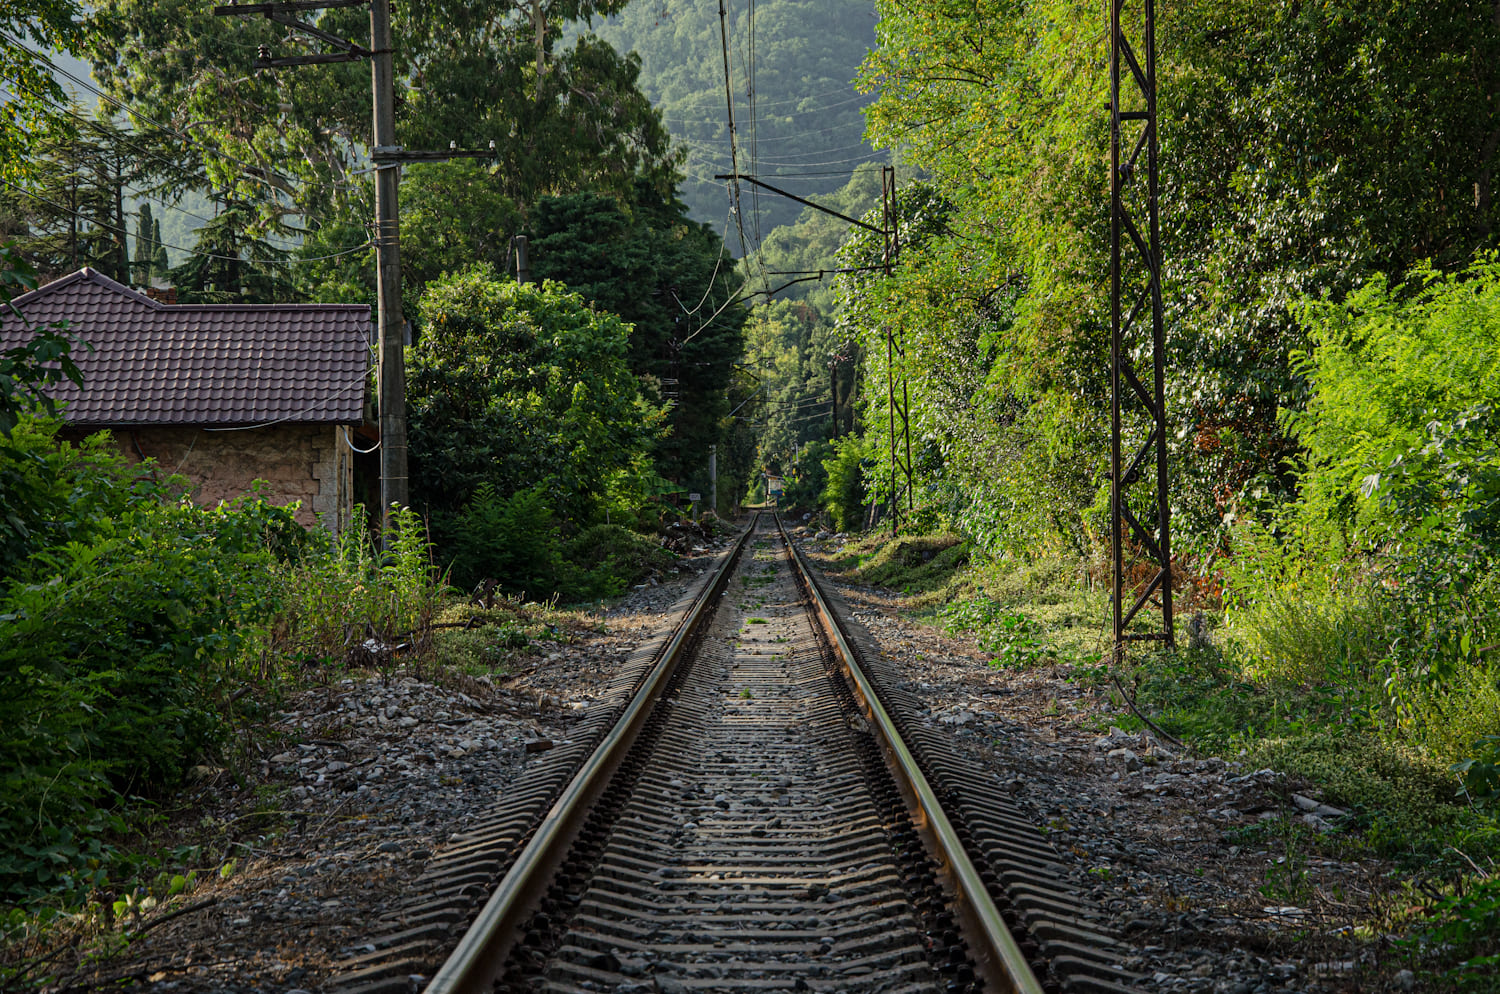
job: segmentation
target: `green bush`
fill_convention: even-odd
[[[1315,346],[1300,364],[1313,389],[1306,410],[1285,418],[1308,453],[1300,490],[1305,514],[1380,523],[1383,502],[1374,500],[1369,478],[1386,470],[1395,457],[1424,450],[1430,422],[1451,420],[1476,407],[1500,407],[1500,258],[1490,254],[1462,272],[1441,274],[1426,265],[1414,271],[1404,286],[1394,288],[1380,275],[1341,302],[1304,302],[1299,315]]]
[[[1252,677],[1302,683],[1339,679],[1357,687],[1378,687],[1382,679],[1396,613],[1387,599],[1367,582],[1342,582],[1329,574],[1315,573],[1262,592],[1252,604],[1232,612],[1230,632],[1246,655],[1245,672]]]
[[[859,436],[845,435],[833,443],[834,455],[822,463],[827,475],[827,482],[822,493],[823,508],[829,513],[837,530],[845,532],[858,530],[862,524],[866,494],[863,465],[865,445]]]
[[[574,573],[574,599],[587,599],[619,595],[628,586],[642,581],[655,572],[664,572],[675,560],[675,556],[655,541],[618,525],[604,524],[586,529],[565,543],[562,554]]]
[[[217,703],[232,689],[227,665],[239,648],[241,624],[258,619],[275,607],[267,581],[276,560],[266,544],[266,534],[299,529],[287,510],[249,499],[210,512],[187,504],[142,503],[119,517],[96,519],[89,539],[37,551],[21,570],[27,581],[13,584],[0,601],[0,770],[0,829],[12,844],[0,866],[0,890],[14,897],[78,871],[93,851],[79,839],[96,836],[122,799],[136,795],[153,796],[178,784],[189,764],[218,741],[224,727]]]
[[[607,504],[620,501],[619,486],[640,477],[643,459],[661,434],[666,412],[645,402],[627,363],[630,328],[615,315],[592,310],[582,298],[558,284],[519,285],[482,265],[428,284],[421,299],[422,335],[410,352],[410,440],[414,503],[437,515],[456,515],[479,499],[480,486],[488,482],[502,499],[533,486],[546,495],[552,513],[576,522],[593,522]],[[546,577],[550,564],[540,563],[536,580]]]
[[[456,585],[467,590],[487,579],[495,579],[504,592],[542,600],[556,593],[563,573],[559,528],[543,493],[535,487],[502,498],[491,483],[482,483],[453,522],[445,544],[452,554],[452,578]]]
[[[1472,880],[1439,902],[1425,925],[1414,937],[1401,943],[1425,969],[1426,978],[1437,985],[1433,989],[1481,994],[1494,991],[1496,971],[1500,969],[1500,877]]]
[[[619,525],[597,524],[564,541],[544,495],[537,489],[519,491],[507,498],[498,497],[493,486],[484,483],[448,529],[447,547],[453,550],[452,577],[456,585],[468,590],[492,578],[502,592],[541,601],[554,597],[568,603],[614,596],[652,572],[666,569],[673,560],[672,554],[653,541]]]
[[[8,437],[0,438],[0,551],[0,589],[23,572],[32,552],[73,541],[86,541],[100,522],[120,516],[142,501],[154,501],[168,495],[173,488],[156,480],[154,464],[131,465],[114,447],[107,433],[99,432],[76,444],[59,441],[56,436],[62,425],[59,419],[23,415]]]

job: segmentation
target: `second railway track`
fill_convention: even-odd
[[[822,592],[773,519],[762,517],[724,568],[733,574],[705,585],[699,604],[632,683],[634,696],[594,754],[578,763],[546,814],[500,846],[507,871],[483,911],[427,986],[427,991],[583,992],[793,991],[918,992],[983,990],[1099,994],[1128,991],[1132,978],[1114,965],[1126,954],[1055,874],[1049,846],[1009,805],[994,775],[961,769],[931,730],[914,726],[913,707],[834,597]],[[377,966],[349,979],[346,990],[420,986],[407,961],[383,977]],[[525,819],[500,812],[491,822],[520,825]],[[474,848],[492,866],[495,845]]]

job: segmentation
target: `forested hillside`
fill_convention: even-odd
[[[864,109],[870,98],[854,89],[852,78],[874,41],[875,11],[866,0],[765,0],[727,5],[722,34],[718,6],[684,0],[638,0],[593,26],[598,35],[622,53],[635,52],[641,57],[640,88],[660,112],[667,129],[688,151],[681,193],[694,218],[720,227],[728,220],[729,201],[725,182],[712,177],[732,171],[727,103],[732,94],[738,169],[802,196],[838,190],[859,163],[883,157],[863,141]],[[793,221],[802,209],[793,202],[742,186],[745,236],[752,249],[776,227]],[[736,235],[730,234],[735,255],[743,254]],[[726,37],[729,81],[726,94],[725,63]]]

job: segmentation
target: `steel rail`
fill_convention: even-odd
[[[452,953],[425,988],[425,994],[479,994],[490,989],[503,968],[505,957],[527,915],[542,895],[592,806],[629,750],[673,672],[690,637],[696,632],[709,607],[721,594],[760,518],[758,513],[678,627],[659,659],[613,728],[571,780]]]
[[[994,989],[1011,991],[1015,994],[1045,994],[1026,957],[1006,925],[937,796],[880,699],[877,690],[863,670],[802,551],[791,540],[778,514],[775,519],[791,558],[854,687],[855,694],[878,737],[909,805],[918,830],[928,841],[932,854],[947,871],[947,877],[954,890],[955,907],[966,927],[979,971]]]

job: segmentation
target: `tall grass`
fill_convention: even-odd
[[[398,649],[420,661],[430,649],[432,624],[447,586],[431,561],[431,547],[423,523],[411,509],[398,509],[393,515],[382,553],[364,525],[364,511],[358,508],[350,527],[338,539],[321,534],[306,555],[277,565],[270,580],[279,607],[241,652],[241,663],[262,680],[291,674],[298,669],[327,674],[353,667],[390,664]]]

